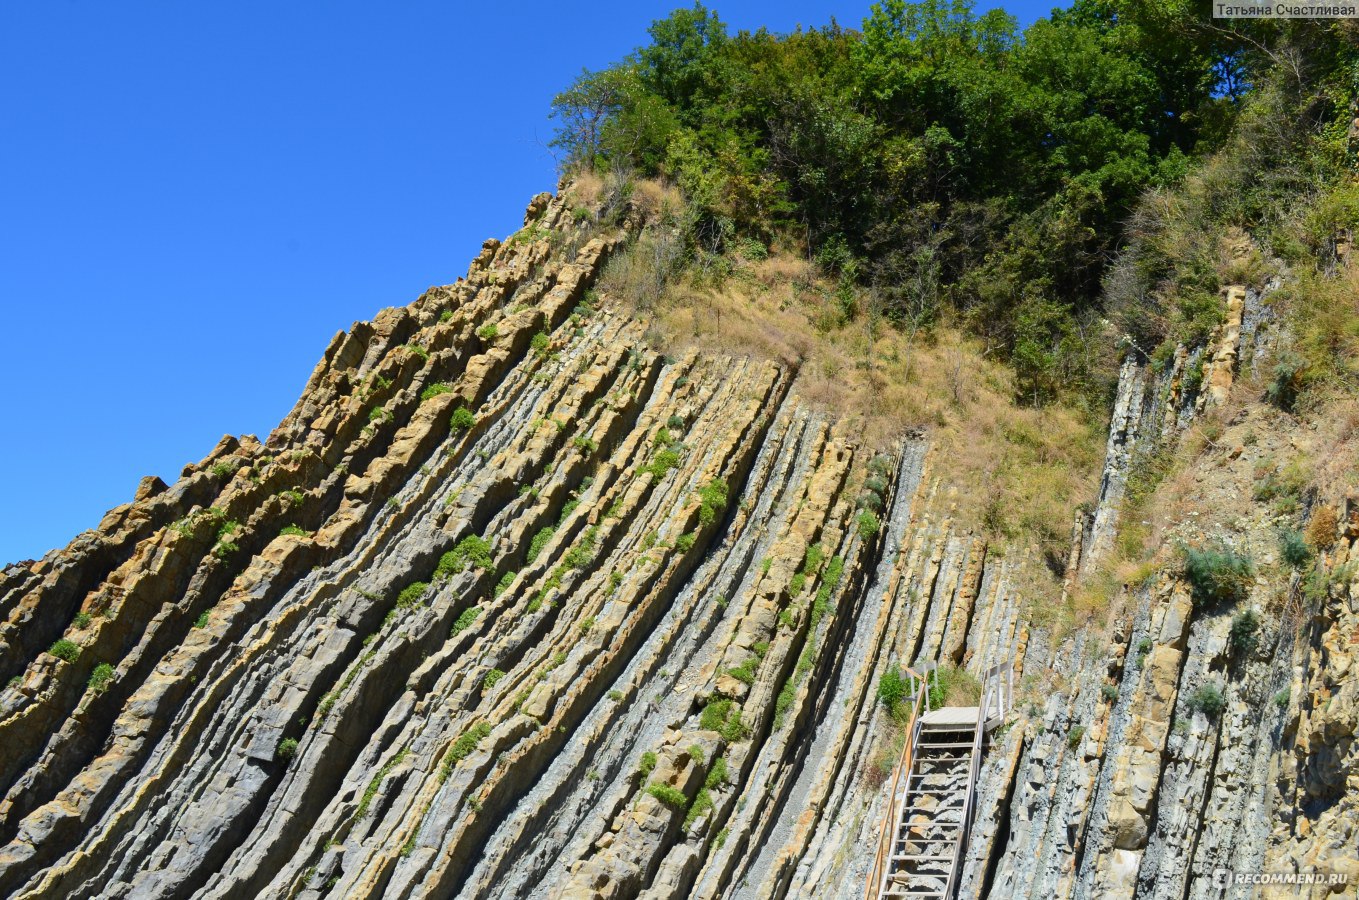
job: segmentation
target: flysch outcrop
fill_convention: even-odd
[[[958,525],[951,513],[957,487],[936,474],[927,433],[905,434],[887,450],[861,447],[830,413],[800,400],[795,371],[764,360],[653,352],[642,325],[594,286],[603,267],[648,220],[639,207],[606,224],[562,194],[535,196],[518,235],[486,243],[465,277],[334,337],[295,407],[267,440],[227,438],[170,486],[155,478],[68,547],[0,573],[0,895],[19,897],[455,897],[464,898],[861,897],[876,848],[900,729],[874,694],[885,669],[922,660],[980,671],[1009,662],[1023,699],[988,747],[960,895],[1018,897],[1220,897],[1215,870],[1356,870],[1356,681],[1359,499],[1342,495],[1309,501],[1335,511],[1323,593],[1258,577],[1251,603],[1272,611],[1255,654],[1234,662],[1225,651],[1231,611],[1195,612],[1168,543],[1152,575],[1124,589],[1124,615],[1109,628],[1059,632],[1033,621],[1029,591],[1044,564]],[[1161,375],[1131,354],[1124,367],[1097,504],[1077,521],[1069,572],[1087,571],[1113,544],[1132,466],[1230,397],[1235,373],[1269,352],[1273,335],[1259,291],[1227,287],[1228,321],[1208,350],[1182,350]],[[1219,463],[1203,491],[1240,489],[1268,449],[1264,442]],[[1189,708],[1188,695],[1210,678],[1224,685],[1228,708],[1214,720]],[[1264,509],[1247,539],[1257,560],[1278,553]],[[1182,391],[1183,374],[1206,353],[1202,392]]]

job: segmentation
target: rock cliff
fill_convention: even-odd
[[[1227,320],[1207,348],[1182,348],[1167,368],[1126,358],[1095,504],[1075,521],[1066,592],[1107,560],[1152,468],[1179,451],[1175,514],[1149,528],[1155,554],[1136,580],[1120,579],[1102,614],[1071,623],[1035,612],[1045,563],[954,518],[958,487],[939,476],[928,432],[904,433],[887,447],[863,447],[826,408],[803,400],[793,366],[694,352],[671,358],[650,349],[645,326],[594,286],[604,266],[649,219],[638,202],[601,219],[560,196],[535,196],[516,236],[487,242],[464,278],[335,336],[293,410],[266,440],[227,438],[171,485],[146,478],[133,500],[44,560],[6,566],[0,582],[0,894],[17,897],[862,897],[902,730],[875,695],[884,671],[922,659],[973,672],[1009,661],[1024,698],[986,754],[962,896],[1219,897],[1214,871],[1339,871],[1359,878],[1355,683],[1349,669],[1359,642],[1359,500],[1344,491],[1301,493],[1285,511],[1257,485],[1349,433],[1310,429],[1233,387],[1267,365],[1276,332],[1265,287],[1224,287]],[[1212,538],[1255,560],[1247,592],[1234,603],[1197,604],[1178,549]],[[1300,517],[1320,554],[1315,570],[1281,562],[1277,527]],[[1244,652],[1233,625],[1246,609],[1261,623]],[[1205,684],[1220,691],[1220,709],[1200,699]]]

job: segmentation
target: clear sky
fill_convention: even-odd
[[[180,3],[174,0],[10,0],[0,5],[0,488],[0,563],[38,556],[97,523],[107,509],[130,500],[140,477],[153,473],[171,482],[227,433],[265,436],[291,407],[332,335],[386,306],[407,304],[429,285],[453,282],[487,236],[503,237],[519,226],[527,199],[556,185],[555,162],[547,151],[549,99],[582,69],[612,63],[646,40],[646,27],[682,3],[617,0],[590,3],[303,0]],[[733,28],[861,23],[870,3],[838,0],[715,0],[709,4]],[[1060,2],[980,2],[979,10],[1002,4],[1027,24]]]

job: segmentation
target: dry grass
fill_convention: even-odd
[[[655,238],[643,237],[601,282],[601,292],[628,305],[652,326],[650,333],[659,350],[675,353],[688,349],[775,360],[797,370],[796,392],[803,400],[840,417],[850,437],[873,449],[886,447],[909,431],[924,429],[932,445],[932,472],[954,490],[955,516],[963,525],[1019,545],[1037,544],[1044,552],[1064,557],[1075,505],[1092,497],[1104,449],[1103,423],[1063,406],[1032,408],[1015,405],[1012,372],[959,329],[947,324],[913,336],[864,314],[844,322],[834,283],[822,278],[808,262],[781,250],[759,261],[731,260],[733,271],[722,280],[673,279],[659,293],[645,274],[658,257]],[[858,308],[867,309],[867,299],[859,296]]]

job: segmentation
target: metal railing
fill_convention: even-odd
[[[982,689],[975,728],[961,822],[944,897],[954,898],[961,875],[976,802],[976,785],[979,778],[982,759],[982,746],[987,732],[1003,720],[1012,697],[1013,665],[1009,661],[996,665],[987,670],[982,679]]]
[[[909,774],[920,726],[920,717],[929,707],[929,690],[928,677],[936,664],[930,663],[923,667],[926,671],[924,676],[908,666],[904,671],[910,681],[913,691],[907,730],[907,737],[893,775],[892,785],[887,812],[882,821],[874,863],[866,883],[865,900],[875,900],[885,892],[891,866],[886,865],[899,823],[898,807],[903,797],[899,795],[898,787],[903,770]]]

